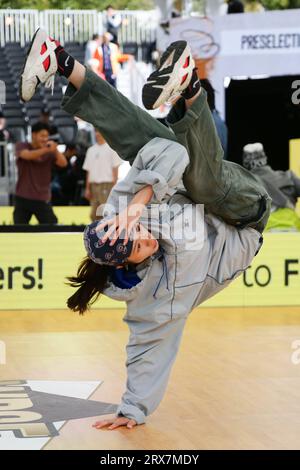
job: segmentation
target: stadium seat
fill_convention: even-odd
[[[22,108],[8,108],[10,109],[4,108],[5,109],[4,113],[6,118],[12,117],[15,118],[23,118],[24,116],[24,114]]]
[[[8,90],[6,87],[6,101],[19,101],[19,98],[18,93],[17,95],[15,88],[13,92],[9,91]]]
[[[74,122],[74,118],[72,116],[62,109],[58,109],[56,108],[51,110],[52,114],[55,119],[64,119],[70,122]]]
[[[25,102],[25,106],[26,110],[31,109],[37,109],[41,110],[45,108],[44,102],[41,100],[32,100],[26,103]]]
[[[24,61],[24,57],[19,55],[13,56],[9,55],[8,57],[7,55],[7,62],[10,64],[14,65],[14,64],[18,65],[22,65]]]
[[[44,88],[44,95],[47,100],[51,101],[59,99],[61,99],[62,95],[62,91],[60,87],[55,87],[52,94],[51,90],[47,88]]]
[[[61,99],[57,100],[49,101],[48,100],[47,107],[49,110],[61,109]]]
[[[23,108],[23,104],[20,101],[18,95],[16,98],[12,99],[8,99],[7,95],[6,97],[6,100],[4,104],[3,105],[4,108],[10,109],[14,108],[21,109]]]
[[[41,113],[41,109],[37,108],[30,108],[32,109],[28,109],[27,108],[26,113],[29,118],[31,124],[32,120],[35,121],[39,118]]]
[[[10,133],[13,142],[21,141],[25,141],[26,136],[27,124],[25,120],[25,119],[20,118],[8,117],[6,120],[7,128]]]
[[[5,51],[12,50],[22,49],[21,45],[19,43],[15,42],[7,42],[5,45]]]

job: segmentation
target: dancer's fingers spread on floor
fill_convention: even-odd
[[[113,430],[121,426],[123,426],[127,424],[128,423],[121,422],[118,420],[116,421],[110,425],[108,429],[111,430]]]
[[[135,421],[125,417],[119,417],[114,420],[114,422],[109,426],[108,430],[113,430],[119,427],[124,426],[125,426],[130,429],[131,428],[137,423]]]
[[[97,421],[93,426],[97,429],[100,429],[109,426],[108,428],[109,430],[113,430],[121,426],[125,426],[129,428],[135,427],[136,423],[135,421],[125,417],[116,417],[116,418],[108,420]]]
[[[131,429],[132,428],[137,425],[136,421],[134,420],[130,420],[127,424],[127,428]]]
[[[112,420],[101,420],[103,421],[98,421],[95,423],[94,423],[92,427],[94,427],[98,429],[99,429],[105,426],[109,425],[114,421]]]

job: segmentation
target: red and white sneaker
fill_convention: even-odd
[[[45,86],[53,90],[55,74],[58,68],[55,50],[58,47],[59,43],[53,39],[50,38],[45,31],[39,28],[34,35],[27,53],[20,80],[19,88],[19,92],[22,102],[28,102],[33,96],[37,88],[40,83],[45,83]]]
[[[178,96],[187,88],[191,80],[195,64],[191,54],[191,50],[186,41],[177,41],[172,43],[162,55],[159,68],[148,77],[147,81],[142,90],[142,97],[143,103],[146,109],[155,109]]]

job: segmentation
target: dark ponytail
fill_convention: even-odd
[[[78,268],[77,276],[68,277],[68,283],[71,287],[78,288],[76,292],[67,300],[68,307],[75,312],[82,314],[89,308],[89,306],[95,302],[106,286],[109,272],[109,266],[96,264],[89,258],[85,256]]]

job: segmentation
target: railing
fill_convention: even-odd
[[[93,10],[46,10],[42,11],[32,10],[26,10],[2,9],[0,12],[0,47],[5,47],[6,42],[18,42],[23,46],[30,41],[30,39],[35,31],[39,26],[46,28],[50,35],[59,38],[62,43],[74,41],[82,43],[86,42],[95,32],[100,34],[105,30],[106,18],[106,14]],[[132,42],[138,45],[145,43],[149,43],[155,41],[158,18],[156,10],[151,11],[120,11],[123,22],[119,32],[119,40],[121,45],[127,42]]]
[[[158,25],[159,20],[157,10],[153,10],[151,11],[122,11],[120,12],[122,19],[122,26],[119,32],[119,40],[121,44],[131,42],[135,42],[139,45],[143,43],[152,43],[156,38],[156,32]],[[105,23],[106,18],[104,18]]]
[[[51,36],[58,38],[63,44],[66,42],[72,42],[77,41],[81,43],[86,42],[95,33],[101,33],[103,29],[102,20],[102,14],[97,12],[96,10],[46,10],[40,13],[40,25],[46,29]]]
[[[22,46],[29,41],[39,24],[39,12],[36,10],[20,10],[9,9],[5,10],[0,10],[0,46],[4,47],[7,42],[19,42]]]

